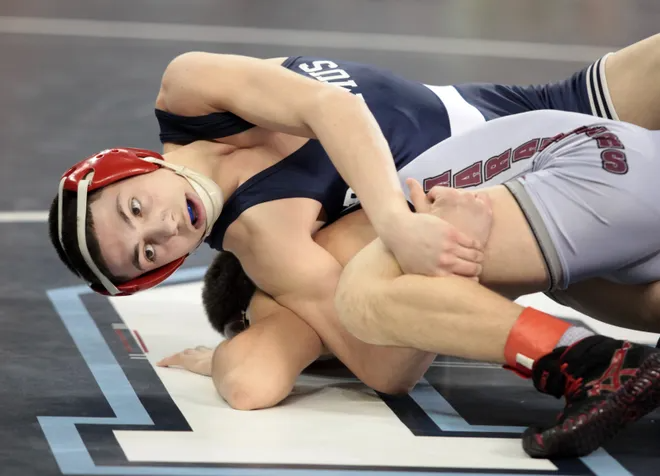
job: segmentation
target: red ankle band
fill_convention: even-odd
[[[543,312],[527,307],[523,311],[512,327],[505,346],[505,367],[516,372],[523,377],[529,378],[534,361],[552,351],[571,324]]]

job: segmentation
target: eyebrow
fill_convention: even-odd
[[[140,264],[139,253],[139,246],[137,243],[134,248],[133,258],[132,259],[132,263],[139,271],[144,272],[144,270]]]
[[[124,222],[131,228],[135,229],[134,225],[124,211],[121,206],[119,194],[117,194],[116,203],[116,207],[117,211]],[[136,244],[134,248],[132,259],[132,263],[135,268],[144,273],[144,270],[140,263],[139,254],[139,244]]]

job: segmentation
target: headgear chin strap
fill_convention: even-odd
[[[79,250],[86,264],[99,280],[102,286],[90,284],[91,288],[98,293],[115,296],[131,295],[139,291],[148,289],[161,283],[171,275],[183,264],[187,255],[156,269],[122,284],[115,285],[101,272],[91,257],[86,240],[86,214],[89,193],[126,178],[152,172],[162,167],[167,168],[187,179],[201,200],[206,212],[206,226],[204,235],[196,247],[209,235],[222,210],[223,202],[222,192],[216,183],[207,177],[184,167],[165,162],[160,154],[145,149],[123,148],[103,151],[80,162],[64,173],[59,185],[58,198],[58,236],[62,249],[66,252],[63,241],[63,194],[65,190],[77,193],[76,226]]]

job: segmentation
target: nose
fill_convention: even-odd
[[[174,215],[170,212],[164,212],[159,216],[155,215],[148,225],[147,235],[149,240],[161,244],[166,241],[175,236],[178,235],[178,225]]]

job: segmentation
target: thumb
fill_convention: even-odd
[[[426,195],[420,183],[416,180],[412,178],[408,178],[406,181],[406,185],[407,185],[410,191],[410,198],[415,208],[417,213],[426,213],[430,212],[431,204]]]

